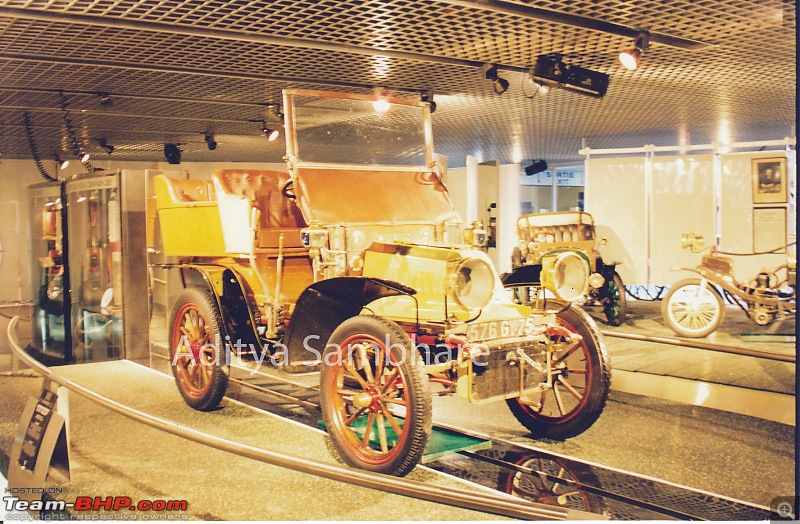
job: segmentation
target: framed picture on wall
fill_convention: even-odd
[[[780,158],[758,158],[752,160],[753,204],[762,204],[787,203],[787,170],[786,157]]]

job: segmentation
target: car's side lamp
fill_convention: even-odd
[[[703,247],[704,243],[704,238],[702,235],[698,235],[694,233],[684,233],[681,238],[681,245],[683,249],[689,248],[692,252],[697,253],[701,251]]]
[[[476,248],[480,248],[486,245],[487,239],[487,232],[480,221],[474,221],[470,227],[465,230],[465,241],[473,247]]]
[[[301,230],[301,240],[304,246],[310,248],[309,256],[316,258],[319,254],[320,249],[327,246],[328,236],[327,229],[323,228],[317,222],[312,221],[309,226]]]

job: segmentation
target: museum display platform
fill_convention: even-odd
[[[488,488],[536,501],[616,519],[660,519],[765,520],[773,498],[795,493],[794,424],[703,405],[718,387],[733,388],[758,409],[769,411],[759,395],[782,395],[794,403],[795,363],[605,336],[614,372],[610,399],[599,421],[583,434],[566,441],[532,440],[508,411],[495,405],[473,406],[448,397],[434,398],[434,423],[492,443],[487,449],[467,450],[441,457],[416,469],[409,478],[423,482],[475,490]],[[494,516],[349,486],[222,453],[137,424],[73,395],[70,399],[73,475],[69,493],[189,500],[189,518],[207,519],[370,520],[376,519],[483,520]],[[246,363],[234,367],[229,395],[220,410],[202,414],[184,405],[163,358],[163,330],[154,314],[151,369],[126,361],[85,364],[53,368],[60,374],[129,405],[197,429],[261,447],[305,456],[321,463],[337,464],[327,447],[325,435],[315,427],[319,421],[314,375],[294,376],[269,367],[257,369]],[[795,352],[793,321],[760,328],[732,308],[719,331],[704,341],[788,356]],[[26,396],[37,395],[42,381],[29,371],[9,372],[10,358],[2,354],[0,388],[12,409],[4,410],[1,435],[4,467],[8,467],[8,451]],[[659,302],[629,302],[629,317],[622,326],[612,329],[597,318],[600,330],[672,337],[657,313]],[[619,388],[619,377],[627,374],[662,381],[659,387],[636,393]],[[696,385],[691,401],[675,401],[676,379]]]

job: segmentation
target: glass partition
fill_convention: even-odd
[[[65,363],[71,359],[69,339],[70,335],[69,309],[68,301],[65,297],[69,279],[65,258],[64,227],[62,193],[62,185],[58,183],[36,184],[29,188],[31,227],[32,284],[36,302],[32,322],[32,347],[48,357]]]
[[[67,182],[65,191],[68,209],[68,234],[71,301],[72,351],[75,362],[108,360],[121,358],[123,342],[121,220],[118,173],[95,176],[88,176]]]

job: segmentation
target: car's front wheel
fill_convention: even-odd
[[[556,351],[551,361],[552,387],[535,394],[507,400],[507,404],[518,421],[528,429],[533,437],[561,440],[573,437],[583,432],[593,425],[604,409],[610,388],[611,374],[610,364],[603,340],[594,320],[579,307],[572,305],[558,313],[557,324],[582,337],[579,342],[565,345],[563,350]],[[564,307],[566,304],[549,299],[548,306]],[[564,343],[564,337],[555,335],[554,343]]]
[[[323,355],[323,363],[320,379],[320,389],[323,420],[336,450],[344,462],[354,467],[391,475],[402,476],[411,471],[421,459],[431,433],[432,421],[431,392],[421,357],[408,335],[395,323],[381,317],[357,316],[344,321],[331,335]]]

